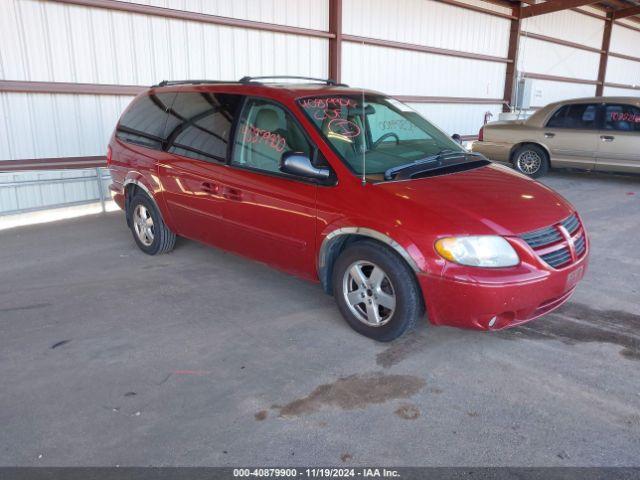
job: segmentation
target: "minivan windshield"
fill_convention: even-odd
[[[447,135],[425,119],[410,107],[394,99],[378,95],[349,94],[343,95],[306,97],[298,100],[299,105],[336,152],[355,174],[361,175],[364,167],[367,177],[376,180],[383,180],[386,172],[394,172],[406,166],[424,165],[423,169],[450,168],[455,162],[468,164],[467,152]],[[448,157],[454,156],[458,159],[444,162],[431,162],[444,154]],[[392,178],[387,174],[386,179]]]

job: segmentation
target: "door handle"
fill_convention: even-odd
[[[547,132],[544,135],[545,138],[551,138],[555,137],[555,133]]]
[[[614,141],[615,137],[614,136],[606,135],[599,136],[603,142],[610,142]]]
[[[226,199],[230,200],[239,201],[242,199],[242,194],[241,190],[233,188],[226,188],[223,195]]]
[[[201,190],[206,193],[213,194],[217,194],[219,190],[219,188],[217,184],[210,182],[203,182],[201,185]]]

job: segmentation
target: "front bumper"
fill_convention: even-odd
[[[587,270],[589,251],[581,259],[560,270],[548,268],[537,271],[528,270],[519,281],[515,275],[510,275],[508,281],[501,282],[499,275],[480,279],[469,277],[464,279],[426,274],[419,274],[418,279],[422,289],[430,322],[436,325],[445,325],[463,328],[486,330],[497,330],[522,324],[552,311],[568,300],[574,291],[577,284],[584,276]]]

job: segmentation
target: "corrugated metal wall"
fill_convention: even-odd
[[[345,43],[343,47],[343,80],[353,86],[364,86],[396,95],[446,96],[451,97],[473,97],[493,99],[502,97],[504,84],[505,64],[485,61],[418,52],[407,51],[377,46],[362,45],[355,43]]]
[[[245,75],[282,74],[328,77],[329,39],[236,27],[43,0],[1,0],[0,5],[0,80],[59,82],[118,85],[150,85],[164,79],[196,78],[237,79]],[[506,62],[406,50],[345,40],[342,46],[342,80],[354,86],[377,89],[393,95],[431,98],[411,105],[449,132],[475,136],[488,111],[495,119],[502,108]],[[120,114],[133,97],[126,95],[23,93],[0,93],[0,160],[104,155],[108,139]],[[343,34],[502,58],[507,56],[511,20],[433,0],[343,0]],[[124,0],[131,3],[321,31],[329,30],[329,0]],[[600,53],[521,36],[517,70],[521,73],[552,75],[596,82]],[[524,19],[521,30],[600,49],[604,21],[571,10]],[[24,206],[28,208],[86,198],[96,198],[89,181],[67,182],[62,189],[29,185],[0,194],[0,213]],[[593,95],[596,85],[533,79],[533,105],[540,106],[555,100]],[[640,84],[640,62],[610,56],[606,82],[625,84]],[[615,24],[612,32],[611,51],[637,57],[640,33]],[[480,0],[458,0],[462,3],[508,15],[511,9]],[[640,95],[640,90],[606,87],[605,94]],[[62,178],[69,172],[24,174],[22,178]],[[0,176],[0,182],[14,182],[17,174]],[[472,99],[476,101],[450,103],[449,97]]]
[[[535,79],[532,81],[531,94],[531,107],[541,107],[553,102],[573,98],[579,98],[593,96],[595,95],[595,85],[572,83]]]
[[[556,44],[532,38],[523,37],[520,44],[520,70],[526,72],[597,81],[598,68],[600,57],[598,53],[583,50],[572,47]]]
[[[320,77],[328,77],[328,40],[280,33],[260,31],[38,0],[2,0],[0,7],[0,80],[12,80],[132,85],[150,85],[165,79],[198,78],[237,79],[243,76],[279,73]],[[122,111],[133,97],[116,95],[0,93],[0,160],[56,157],[105,155],[107,142]],[[328,0],[237,0],[197,1],[167,0],[136,3],[326,31],[328,27]],[[98,199],[96,179],[43,185],[31,184],[31,180],[95,176],[94,170],[1,174],[0,213]],[[11,186],[17,182],[27,182],[19,186]]]
[[[328,68],[328,40],[237,28],[36,0],[3,0],[0,30],[0,46],[2,58],[2,79],[132,85],[151,85],[163,79],[199,78],[236,79],[246,75],[258,75],[284,71],[288,74],[326,77]],[[104,155],[107,141],[119,115],[131,99],[107,96],[25,94],[2,94],[5,130],[11,141],[7,147],[0,145],[0,159],[10,159],[75,155]],[[261,19],[276,17],[295,26],[326,28],[326,0],[262,2],[245,0],[229,2],[195,2],[208,8],[226,4],[241,16],[257,11]],[[168,1],[166,7],[184,6],[184,2]]]
[[[313,29],[320,30],[328,30],[329,13],[328,6],[328,0],[145,0],[120,0],[125,2],[164,7],[174,9],[254,21]]]
[[[616,57],[609,57],[606,79],[607,82],[640,86],[640,62]],[[610,50],[617,53],[637,57],[640,50],[640,32],[633,30],[614,24],[612,29],[611,44]],[[626,89],[610,87],[605,87],[605,95],[619,95],[640,97],[640,90]]]
[[[486,14],[465,9],[431,0],[403,0],[396,2],[384,0],[343,0],[343,33],[366,37],[383,39],[495,56],[506,56],[509,36],[509,20]],[[488,4],[484,2],[477,2],[485,8]]]
[[[4,115],[0,115],[0,158],[4,160],[30,158],[104,155],[108,140],[121,113],[133,97],[116,95],[95,95],[0,93],[0,99]]]
[[[596,81],[601,54],[528,37],[523,35],[520,41],[518,69],[521,72]],[[605,21],[570,10],[557,12],[524,19],[521,27],[521,31],[559,39],[593,48],[600,49]],[[596,85],[532,79],[532,106],[540,107],[552,102],[569,98],[575,98],[595,95]]]
[[[477,135],[480,128],[483,124],[485,115],[488,111],[491,115],[489,120],[496,120],[503,107],[499,104],[488,104],[472,105],[444,103],[409,103],[412,107],[447,133],[458,133],[462,135]]]
[[[343,0],[343,32],[347,34],[500,57],[507,57],[510,20],[429,0],[404,0],[400,2],[361,0]],[[347,42],[343,47],[343,80],[353,86],[364,86],[395,95],[501,99],[503,94],[506,63],[478,60]],[[442,103],[438,104],[411,104],[450,134],[475,135],[483,123],[485,112],[489,111],[496,116],[501,109],[501,103],[487,105]],[[508,9],[492,5],[495,11],[510,13]],[[488,6],[483,1],[469,4]]]
[[[615,87],[604,87],[604,95],[611,96],[621,96],[640,97],[640,91],[636,89],[621,88]]]
[[[572,10],[564,10],[559,12],[527,18],[523,20],[521,28],[523,32],[535,33],[576,43],[598,49],[600,49],[602,42],[602,33],[604,26],[604,21],[583,14]],[[602,11],[598,14],[602,15]]]

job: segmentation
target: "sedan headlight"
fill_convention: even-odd
[[[435,247],[437,251],[443,258],[456,263],[469,266],[486,267],[508,267],[517,265],[520,261],[518,255],[509,242],[502,237],[498,236],[466,236],[464,237],[448,237],[440,239],[436,242]]]

